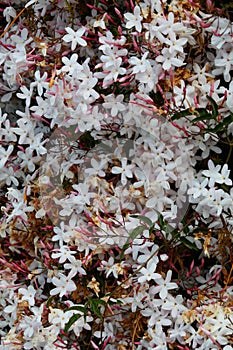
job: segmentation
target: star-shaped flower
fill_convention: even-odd
[[[130,29],[134,27],[139,32],[141,32],[142,28],[141,20],[142,22],[142,16],[140,16],[140,8],[139,6],[135,6],[133,15],[132,13],[128,13],[124,14],[125,19],[127,20],[126,27],[126,28]]]
[[[65,30],[66,30],[68,34],[66,34],[63,38],[64,41],[67,42],[72,42],[71,47],[72,50],[76,50],[75,49],[78,43],[81,46],[86,46],[87,44],[87,43],[82,37],[83,34],[85,33],[86,29],[85,27],[80,28],[76,31],[75,31],[71,28],[70,27],[66,27]]]

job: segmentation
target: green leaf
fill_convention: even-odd
[[[168,234],[170,233],[172,234],[177,231],[176,230],[173,226],[168,223],[164,221],[164,218],[162,214],[158,211],[154,209],[157,213],[159,215],[158,217],[158,221],[159,225],[161,228],[161,229],[165,231],[167,235]]]
[[[79,312],[78,314],[74,314],[66,324],[64,329],[65,333],[67,333],[69,329],[79,318],[83,316],[86,317],[88,311],[86,307],[78,305],[74,305],[64,311],[66,312],[67,311],[73,310],[81,312],[81,315]]]
[[[158,218],[158,220],[159,224],[162,229],[165,229],[166,225],[164,221],[164,219],[161,213]]]
[[[150,98],[154,101],[155,105],[159,106],[163,106],[164,104],[164,100],[162,95],[160,91],[156,92],[156,93],[153,91],[149,92],[149,94]]]
[[[149,234],[151,234],[153,232],[155,224],[153,224],[149,229]]]
[[[46,304],[46,306],[48,309],[51,303],[54,298],[54,296],[50,296],[47,301]]]
[[[74,310],[79,311],[85,314],[85,315],[87,314],[87,310],[86,307],[81,306],[77,305],[73,305],[75,306],[72,306],[69,308],[65,310],[65,312],[67,311]]]
[[[154,225],[153,224],[151,220],[147,217],[142,215],[130,215],[130,217],[139,219],[141,221],[145,223],[150,227]]]
[[[188,239],[184,237],[180,237],[180,241],[187,247],[193,249],[197,251],[198,249],[196,245],[188,240]]]
[[[116,301],[112,301],[110,298],[108,301],[108,303],[110,306],[113,305],[124,305],[124,302],[120,300],[117,299]]]
[[[196,110],[195,108],[194,114],[197,114],[201,117],[207,117],[211,116],[212,118],[212,115],[208,112],[206,108],[197,108]]]
[[[186,110],[180,111],[174,114],[171,118],[172,121],[177,120],[183,117],[185,117],[192,114],[189,109],[184,109]]]
[[[225,130],[226,130],[226,126],[222,123],[219,123],[217,126],[212,129],[212,132],[219,132]]]
[[[206,96],[210,103],[211,103],[212,109],[212,115],[215,120],[218,115],[218,106],[216,102],[209,96]]]
[[[213,119],[213,118],[212,114],[208,113],[209,112],[205,109],[203,108],[199,108],[195,110],[199,116],[193,119],[192,122],[196,122],[200,121]]]
[[[231,112],[230,111],[231,114],[224,118],[222,122],[224,125],[228,125],[233,122],[233,113]]]
[[[131,241],[132,241],[145,230],[145,226],[139,226],[132,230],[132,231],[123,247],[120,255],[120,259],[121,261],[124,255],[125,250],[129,247]]]
[[[216,126],[210,127],[205,129],[205,132],[209,132],[214,133],[220,132],[225,130],[226,132],[226,126],[222,123],[224,122],[219,122]]]
[[[132,239],[133,240],[145,230],[145,226],[139,226],[134,229],[132,231],[128,239],[127,240],[129,243]]]
[[[79,318],[83,316],[82,314],[75,314],[75,316],[74,314],[66,324],[64,330],[65,333],[67,333],[70,328]]]
[[[106,302],[104,300],[96,298],[88,298],[88,303],[92,312],[97,316],[100,318],[104,317],[103,316],[100,309],[100,306],[102,306],[106,307]]]

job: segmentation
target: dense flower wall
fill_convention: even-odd
[[[216,7],[211,1],[177,0],[113,0],[33,0],[29,1],[0,1],[0,198],[1,204],[0,227],[0,350],[97,349],[101,350],[188,349],[233,349],[233,253],[232,249],[233,205],[232,172],[233,124],[233,52],[231,12]]]

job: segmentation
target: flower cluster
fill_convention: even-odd
[[[1,24],[0,41],[0,194],[1,206],[0,229],[0,322],[1,350],[97,349],[102,350],[125,349],[218,349],[233,350],[232,325],[232,263],[233,196],[231,167],[232,161],[233,127],[232,99],[233,85],[231,78],[233,66],[232,23],[229,16],[208,1],[205,6],[190,0],[93,1],[88,4],[73,0],[34,0],[30,1],[9,1],[0,5]]]

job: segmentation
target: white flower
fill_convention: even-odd
[[[76,311],[75,314],[80,314],[80,316],[77,320],[71,327],[70,329],[73,330],[77,338],[78,337],[79,337],[81,332],[85,329],[90,331],[91,329],[91,327],[88,322],[92,322],[93,321],[93,317],[89,315],[85,315],[80,312],[81,311]]]
[[[46,142],[48,140],[41,140],[43,136],[43,133],[39,133],[35,135],[31,134],[30,136],[29,134],[25,141],[26,143],[30,144],[30,148],[33,150],[35,150],[38,156],[42,154],[43,154],[47,153],[47,149],[44,147],[43,146]]]
[[[32,0],[28,1],[25,5],[25,8],[27,8],[33,4],[37,2],[37,0]]]
[[[29,146],[28,148],[26,148],[25,152],[19,151],[18,151],[17,155],[20,161],[21,170],[22,169],[27,169],[31,172],[33,172],[35,169],[35,164],[39,162],[42,159],[38,156],[33,156],[33,148],[32,150]]]
[[[142,275],[138,278],[138,282],[141,283],[143,283],[147,281],[155,280],[156,281],[161,278],[161,275],[158,273],[154,272],[156,269],[157,265],[152,262],[152,263],[149,261],[146,268],[144,267],[140,269],[140,274]]]
[[[193,64],[193,69],[196,74],[192,74],[192,76],[187,80],[189,81],[193,81],[197,79],[199,83],[200,84],[206,84],[207,82],[207,78],[213,78],[214,76],[208,72],[209,65],[206,63],[203,67],[196,63]]]
[[[52,258],[55,259],[59,258],[59,263],[63,263],[68,259],[70,261],[72,261],[73,255],[71,254],[75,254],[75,251],[71,251],[69,247],[65,245],[63,246],[62,246],[57,250],[53,253],[52,254]]]
[[[16,17],[16,12],[14,8],[10,6],[9,6],[5,8],[3,12],[3,15],[8,23],[9,21],[10,23],[11,17],[14,18]]]
[[[22,52],[25,52],[25,46],[30,43],[33,39],[30,37],[27,39],[29,33],[27,28],[25,26],[20,32],[20,36],[16,34],[14,34],[12,35],[12,39],[15,43],[18,50]],[[16,50],[15,55],[15,63],[18,63],[22,60],[23,56],[21,59],[18,52]]]
[[[208,164],[209,170],[205,170],[201,173],[205,176],[210,178],[209,181],[209,185],[210,187],[214,186],[215,183],[230,185],[232,185],[232,181],[230,178],[229,180],[230,170],[228,170],[228,165],[226,164],[224,164],[222,168],[221,173],[219,172],[221,168],[220,164],[215,167],[215,166],[212,160],[210,159],[208,162]]]
[[[50,313],[49,311],[48,320],[49,322],[54,325],[58,325],[60,328],[64,329],[64,328],[66,324],[70,319],[73,313],[74,312],[67,310],[69,311],[64,312],[63,310],[56,308],[49,307]]]
[[[162,307],[161,307],[165,312],[169,311],[174,319],[176,319],[179,314],[184,311],[187,310],[185,305],[184,304],[184,300],[182,296],[183,295],[178,295],[175,297],[174,297],[170,294],[168,294],[166,298],[162,300]],[[161,300],[160,298],[159,300]]]
[[[34,316],[33,315],[29,316],[24,316],[21,321],[20,319],[19,328],[24,330],[24,336],[30,338],[35,334],[38,334],[39,330],[41,326],[41,321],[40,321],[38,316]]]
[[[40,73],[40,72],[38,69],[35,73],[35,81],[30,84],[30,87],[37,87],[37,90],[40,97],[43,93],[43,89],[44,87],[47,91],[48,86],[49,88],[49,84],[50,83],[46,82],[47,76],[47,72],[44,72],[44,73],[41,78]]]
[[[232,50],[229,52],[226,51],[222,49],[217,51],[218,53],[214,63],[217,68],[212,71],[213,74],[218,75],[222,74],[223,72],[223,76],[226,82],[230,82],[231,78],[230,71],[232,70],[233,64],[233,50]]]
[[[192,195],[193,199],[197,199],[199,197],[203,194],[203,191],[206,187],[208,183],[208,179],[206,178],[200,183],[199,181],[195,180],[193,181],[193,185],[192,187],[188,189],[187,194]]]
[[[86,271],[82,268],[82,261],[75,258],[76,257],[71,256],[69,259],[70,263],[65,263],[64,266],[65,269],[69,269],[71,270],[70,273],[73,277],[78,273],[81,275],[86,275]]]
[[[50,295],[54,295],[59,294],[60,297],[64,296],[66,294],[76,290],[76,286],[74,282],[71,279],[70,275],[67,276],[63,275],[65,274],[59,273],[59,277],[53,277],[52,279],[52,283],[57,287],[50,291]]]
[[[59,246],[62,246],[64,241],[65,243],[66,241],[65,239],[67,238],[67,241],[68,241],[68,237],[66,237],[66,236],[64,230],[64,222],[62,221],[60,225],[61,226],[60,228],[56,226],[53,229],[54,233],[55,233],[52,238],[52,241],[58,241]]]
[[[20,88],[22,92],[23,93],[19,93],[15,94],[21,99],[25,99],[26,101],[26,106],[29,107],[30,105],[32,94],[32,89],[28,90],[29,89],[25,86],[21,86]]]
[[[9,167],[4,167],[1,169],[0,176],[0,182],[5,182],[7,186],[11,186],[12,184],[12,183],[16,186],[20,185],[19,184],[18,178],[20,177],[20,173],[23,173],[19,171],[15,171],[15,169],[11,166],[7,166]]]
[[[110,112],[113,117],[115,117],[119,111],[121,111],[125,110],[125,105],[122,103],[124,98],[124,95],[121,94],[115,97],[113,94],[109,94],[111,95],[104,96],[105,103],[104,101],[103,106],[103,107],[109,109],[107,108],[111,108],[111,112]]]
[[[230,208],[232,201],[231,197],[226,193],[223,190],[219,189],[220,190],[215,190],[215,197],[212,203],[211,202],[209,203],[207,202],[211,208],[210,213],[215,216],[220,216],[224,208]]]
[[[103,29],[106,29],[105,18],[107,14],[108,13],[104,13],[104,15],[100,18],[95,20],[93,24],[93,26],[94,28],[99,27]]]
[[[18,127],[14,128],[12,128],[17,135],[20,135],[18,142],[20,145],[25,143],[25,141],[27,137],[27,135],[32,133],[34,128],[34,123],[30,120],[26,120],[23,118],[19,118],[21,119],[17,120]]]
[[[9,157],[13,151],[14,147],[13,145],[9,145],[7,150],[5,150],[1,145],[0,148],[0,168],[3,168],[7,161],[8,161]]]
[[[159,297],[162,299],[166,299],[169,290],[178,288],[177,284],[173,282],[169,282],[171,281],[172,272],[170,269],[167,273],[166,279],[165,280],[161,277],[162,278],[157,278],[156,281],[157,286],[153,287],[152,286],[153,292],[154,294],[159,293]]]
[[[115,278],[119,277],[117,276],[114,262],[114,258],[111,256],[108,261],[109,262],[105,261],[101,261],[101,265],[103,266],[97,269],[101,270],[105,270],[106,272],[106,277],[108,277],[112,272]]]
[[[211,43],[216,49],[220,50],[224,44],[228,42],[232,43],[231,32],[231,23],[228,19],[223,17],[215,16],[213,21],[211,18],[208,22],[211,24],[207,29],[207,31],[213,33],[213,35],[211,35]]]
[[[187,42],[187,38],[183,38],[177,39],[175,34],[173,32],[171,35],[170,33],[170,38],[166,38],[166,44],[169,45],[169,51],[171,54],[176,53],[183,53],[183,49],[185,45]]]
[[[173,12],[171,10],[168,15],[168,19],[164,18],[166,16],[160,16],[158,19],[158,26],[155,28],[159,34],[165,35],[168,34],[170,35],[179,32],[181,32],[187,28],[180,22],[174,22],[175,17]],[[159,39],[159,36],[158,37]]]
[[[229,85],[229,87],[227,91],[227,98],[226,103],[227,107],[231,110],[233,110],[233,81],[231,81]]]
[[[13,141],[13,142],[17,141],[17,138],[14,132],[14,128],[12,128],[10,121],[8,119],[3,122],[4,130],[2,127],[0,130],[0,139],[2,135],[4,137],[4,141],[10,142]]]
[[[117,166],[114,166],[112,169],[112,173],[115,174],[121,174],[121,181],[122,185],[126,185],[127,181],[127,178],[131,178],[133,177],[132,168],[134,168],[134,166],[133,164],[127,165],[127,158],[122,158],[121,161],[121,167]]]
[[[142,26],[141,22],[143,18],[140,15],[140,8],[138,5],[134,7],[134,13],[128,13],[124,14],[124,18],[125,17],[127,21],[126,24],[126,28],[130,29],[134,27],[139,32],[141,32],[142,28]]]
[[[78,56],[75,52],[74,54],[72,54],[70,58],[66,57],[67,56],[62,57],[62,61],[64,65],[63,66],[61,70],[62,72],[66,72],[70,75],[73,75],[74,72],[81,72],[83,68],[77,61],[78,60]]]
[[[184,58],[181,58],[181,56],[177,57],[176,53],[175,51],[171,52],[170,49],[165,47],[165,48],[162,49],[162,55],[157,56],[156,59],[157,62],[161,62],[164,69],[165,70],[169,70],[172,66],[176,67],[180,67],[185,64],[184,62]]]
[[[147,57],[149,53],[147,50],[140,59],[134,56],[130,58],[128,62],[133,66],[132,71],[132,73],[136,74],[137,73],[142,72],[142,73],[146,71],[147,67],[151,65],[150,64],[147,58]]]
[[[92,88],[97,84],[98,80],[99,79],[92,77],[85,80],[81,83],[79,89],[77,93],[77,95],[81,95],[85,100],[87,100],[91,97],[93,97],[95,99],[97,99],[99,96],[99,94]]]
[[[72,50],[76,50],[75,49],[78,43],[81,46],[86,46],[87,44],[87,43],[82,37],[86,30],[86,28],[84,27],[80,28],[76,31],[75,31],[71,28],[70,27],[66,27],[65,30],[66,30],[68,34],[66,34],[63,38],[64,41],[67,42],[72,42],[71,47]]]
[[[129,304],[131,307],[132,312],[136,312],[137,307],[138,308],[143,309],[144,305],[143,304],[143,300],[145,299],[145,295],[142,292],[134,290],[134,295],[132,297],[128,296],[125,298],[123,298],[123,302]]]
[[[84,183],[80,183],[77,185],[73,185],[73,189],[78,192],[78,196],[76,196],[77,202],[77,203],[90,205],[90,200],[93,195],[89,190],[88,185]]]
[[[22,300],[24,300],[28,301],[28,302],[30,306],[34,306],[35,304],[35,297],[36,291],[32,285],[31,285],[27,288],[21,288],[17,291],[22,295],[23,295]]]
[[[104,78],[103,83],[103,87],[109,86],[111,82],[112,84],[112,81],[117,81],[119,75],[123,75],[126,73],[126,69],[122,67],[121,68],[122,59],[123,58],[119,57],[118,58],[114,60],[113,64],[106,70],[106,75]],[[98,74],[97,72],[96,75]]]
[[[13,300],[9,300],[9,301],[11,304],[6,306],[5,308],[4,306],[4,313],[10,314],[11,320],[15,320],[14,321],[17,319],[18,303],[19,301],[17,297],[15,295]]]
[[[105,173],[103,169],[105,168],[106,162],[105,160],[101,160],[99,163],[95,158],[92,158],[91,161],[91,167],[85,169],[85,173],[88,174],[89,178],[91,176],[97,176],[104,177],[105,175]]]
[[[146,68],[145,72],[140,72],[136,73],[136,80],[140,82],[145,84],[145,92],[149,92],[149,91],[153,90],[158,82],[159,77],[162,72],[162,66],[156,62],[154,61],[152,66],[149,61],[147,61]],[[136,117],[135,115],[134,118]]]

